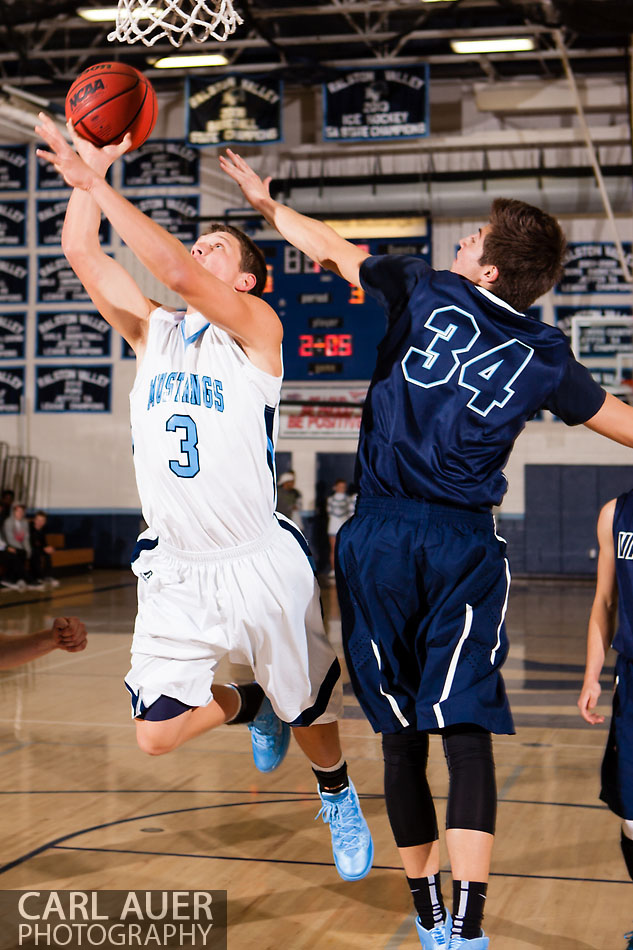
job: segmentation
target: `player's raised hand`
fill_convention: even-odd
[[[594,712],[596,706],[601,692],[601,687],[597,681],[584,683],[577,704],[584,720],[593,725],[603,723],[605,717]]]
[[[52,164],[69,186],[89,190],[95,179],[96,172],[87,165],[75,150],[66,140],[54,122],[44,113],[39,113],[39,123],[35,128],[35,132],[45,141],[50,150],[36,149],[37,156]]]
[[[70,652],[79,652],[85,649],[87,642],[87,633],[85,625],[76,617],[61,617],[55,619],[52,627],[55,644],[57,648]]]
[[[268,177],[263,180],[259,176],[241,156],[227,148],[226,155],[219,155],[220,168],[238,184],[248,202],[257,210],[263,202],[270,199],[269,185],[272,179]]]
[[[35,128],[36,133],[44,139],[50,150],[36,149],[37,156],[52,164],[69,186],[89,191],[96,178],[103,178],[110,164],[128,149],[131,139],[127,135],[119,145],[106,147],[102,149],[97,148],[87,141],[80,138],[69,123],[69,130],[75,149],[68,143],[55,123],[44,113],[39,113],[39,123]]]
[[[86,164],[104,178],[109,167],[131,147],[132,137],[130,133],[126,134],[120,143],[101,147],[96,146],[87,140],[78,135],[74,128],[70,118],[67,123],[67,127],[76,151]]]

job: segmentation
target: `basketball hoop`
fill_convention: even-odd
[[[116,30],[107,35],[110,42],[115,40],[132,44],[141,40],[147,47],[166,37],[173,46],[180,47],[188,37],[199,44],[211,37],[224,42],[243,21],[232,5],[232,0],[118,0]]]

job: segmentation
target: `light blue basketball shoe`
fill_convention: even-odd
[[[275,770],[281,763],[286,755],[290,738],[290,728],[288,724],[280,720],[274,711],[268,698],[264,697],[258,713],[254,719],[247,725],[251,735],[252,750],[254,762],[259,771],[267,773]]]
[[[418,916],[415,922],[421,945],[424,950],[448,950],[452,921],[450,913],[446,909],[446,919],[443,925],[434,927],[430,930],[426,930],[421,923]]]
[[[322,816],[324,823],[329,823],[332,841],[333,856],[337,870],[342,879],[349,881],[361,880],[368,874],[372,864],[374,851],[372,838],[366,821],[363,815],[357,793],[351,780],[348,786],[340,792],[334,793],[319,790],[322,806],[315,818]]]
[[[484,935],[483,930],[480,937],[468,939],[458,936],[451,936],[448,946],[448,950],[488,950],[489,944],[489,938]]]

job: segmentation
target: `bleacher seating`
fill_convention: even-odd
[[[94,561],[94,549],[86,547],[84,548],[65,548],[65,536],[62,534],[51,533],[46,535],[47,544],[51,545],[55,549],[51,557],[51,564],[54,569],[65,568],[70,568],[84,565],[91,569]]]

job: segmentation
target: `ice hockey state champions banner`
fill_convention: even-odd
[[[339,77],[324,84],[324,140],[373,140],[396,139],[425,136],[429,134],[428,111],[428,66],[400,69],[365,69],[344,73]]]
[[[282,81],[265,78],[232,75],[213,80],[189,78],[187,85],[187,140],[190,145],[199,146],[223,144],[266,144],[282,141]]]

